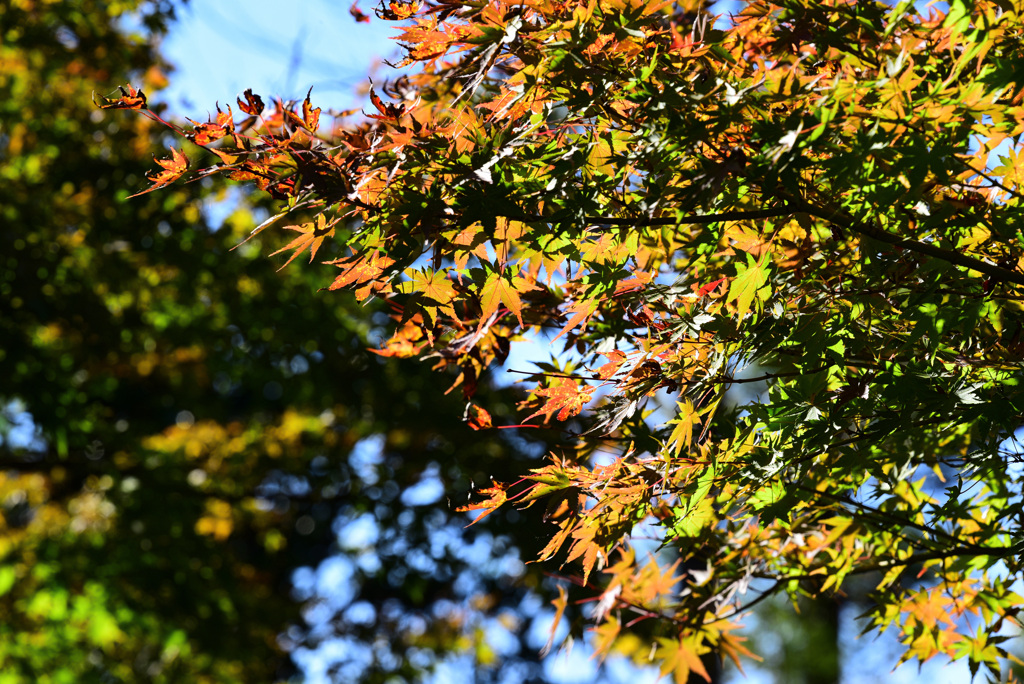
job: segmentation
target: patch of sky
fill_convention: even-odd
[[[373,663],[374,653],[366,645],[352,639],[342,638],[333,638],[320,642],[315,649],[300,647],[291,654],[296,663],[303,671],[305,684],[333,684],[346,681],[351,682],[358,681],[367,668]]]
[[[337,609],[347,606],[355,596],[357,588],[354,581],[354,566],[345,556],[333,556],[326,559],[318,566],[312,585],[316,595],[322,600]]]
[[[579,648],[566,648],[546,658],[543,663],[543,669],[545,677],[560,684],[588,684],[595,681],[598,675],[598,666],[589,649]]]
[[[177,112],[183,108],[213,112],[217,102],[231,104],[247,88],[266,98],[301,99],[310,87],[321,96],[316,104],[325,107],[350,108],[362,105],[365,98],[356,95],[356,87],[367,83],[371,65],[382,57],[393,57],[396,51],[393,39],[394,25],[372,17],[370,23],[357,23],[343,6],[324,0],[311,0],[282,11],[281,5],[267,0],[195,0],[177,9],[178,19],[162,46],[162,53],[177,69],[170,75],[170,85],[158,95]]]
[[[339,546],[344,550],[357,551],[370,548],[376,543],[379,537],[379,527],[371,513],[365,513],[352,520],[346,520],[342,518],[337,519],[334,524]]]
[[[401,492],[401,502],[407,506],[422,506],[436,503],[444,494],[444,485],[440,478],[440,466],[435,462],[431,462],[420,476],[420,480],[414,485]]]
[[[32,416],[22,401],[18,399],[8,401],[0,410],[0,445],[6,445],[8,448],[33,452],[44,452],[48,445],[42,436],[41,431],[34,421]]]
[[[354,447],[349,457],[349,463],[356,475],[365,483],[369,485],[376,484],[380,480],[376,469],[384,460],[383,448],[384,444],[384,437],[380,435],[374,435],[358,442]]]

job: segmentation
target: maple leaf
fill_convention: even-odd
[[[610,654],[621,630],[621,625],[617,617],[613,617],[591,631],[595,632],[592,644],[594,649],[594,654],[601,662]]]
[[[423,340],[424,334],[420,325],[422,321],[417,318],[407,322],[401,326],[387,342],[383,349],[369,349],[369,351],[380,356],[387,357],[408,358],[419,354],[428,343]]]
[[[553,645],[557,630],[568,604],[568,594],[562,585],[557,585],[559,596],[550,602],[555,608],[555,614],[550,627],[549,638],[545,645],[540,652],[541,657],[547,655],[550,651]]]
[[[338,276],[327,290],[334,290],[350,286],[371,285],[357,290],[357,298],[362,300],[368,297],[373,292],[384,288],[385,284],[377,280],[396,261],[379,250],[374,250],[368,253],[359,254],[329,262],[344,270],[342,274]]]
[[[487,258],[487,236],[480,224],[476,223],[465,228],[444,232],[443,236],[458,248],[454,255],[455,268],[459,270],[464,269],[468,263],[470,256],[474,256],[483,261]]]
[[[590,317],[597,311],[598,303],[596,300],[585,300],[575,302],[569,306],[566,313],[571,313],[573,314],[554,339],[556,340],[564,334],[578,325],[585,326]]]
[[[355,0],[349,8],[350,15],[354,18],[357,23],[370,23],[370,17],[363,13],[358,7],[358,0]]]
[[[651,282],[653,278],[652,274],[638,270],[633,273],[631,278],[619,282],[612,296],[619,296],[628,292],[634,292],[642,289]]]
[[[697,290],[696,295],[698,299],[708,295],[716,289],[721,283],[725,281],[724,277],[702,286]]]
[[[522,302],[519,293],[535,289],[525,279],[517,276],[507,278],[496,271],[492,271],[488,276],[483,286],[480,290],[481,314],[481,324],[488,320],[502,302],[515,316],[521,326],[525,327],[522,316]]]
[[[141,110],[148,109],[147,98],[141,89],[137,89],[129,84],[127,88],[120,86],[117,86],[122,96],[116,99],[111,99],[100,96],[101,101],[97,101],[94,93],[93,99],[94,103],[101,109],[112,109]]]
[[[258,116],[265,110],[265,105],[261,97],[253,93],[251,89],[246,89],[243,94],[245,101],[237,97],[237,103],[239,107],[243,112],[252,116]]]
[[[318,130],[321,108],[313,108],[310,100],[312,88],[311,86],[302,104],[303,122],[305,126],[310,132],[314,133]],[[365,21],[369,21],[368,17]]]
[[[586,585],[599,557],[603,556],[603,549],[596,539],[602,531],[599,521],[590,516],[582,519],[578,525],[572,529],[571,537],[575,540],[567,554],[566,563],[581,559],[583,574],[583,584]]]
[[[764,287],[768,277],[768,259],[764,257],[756,263],[751,255],[747,254],[747,265],[737,264],[737,276],[731,283],[728,295],[729,301],[736,301],[737,315],[740,319],[749,311],[755,298],[761,301],[767,298],[770,291]]]
[[[328,224],[324,215],[319,214],[315,223],[309,223],[299,226],[293,225],[284,227],[285,229],[295,231],[301,234],[284,247],[274,252],[270,256],[276,255],[287,250],[295,250],[289,258],[278,270],[282,270],[308,248],[310,252],[309,262],[311,264],[324,239],[334,235],[335,220]]]
[[[163,171],[151,172],[146,176],[154,185],[129,197],[136,197],[148,193],[165,186],[177,179],[187,171],[189,162],[188,158],[181,152],[174,148],[171,148],[171,158],[167,159],[154,159],[157,164],[163,168]]]
[[[572,416],[578,415],[585,404],[591,401],[593,388],[585,384],[579,386],[572,378],[557,378],[551,387],[535,390],[534,395],[541,397],[546,397],[547,401],[540,409],[524,419],[523,423],[539,415],[545,415],[545,422],[549,421],[552,415],[557,411],[557,420],[563,421]]]
[[[684,579],[684,574],[675,574],[681,561],[677,559],[671,566],[662,570],[655,558],[651,557],[649,562],[644,568],[640,578],[634,584],[634,588],[639,594],[644,603],[649,603],[653,601],[659,596],[666,596],[670,594],[675,586]]]
[[[369,94],[371,102],[380,113],[380,115],[368,114],[369,117],[383,121],[395,121],[403,115],[405,111],[405,104],[396,105],[389,103],[384,103],[376,93],[373,87],[371,86]]]
[[[467,417],[466,421],[470,428],[474,430],[479,430],[492,427],[492,420],[489,412],[482,408],[473,404],[468,404],[466,413]]]
[[[456,298],[457,294],[453,283],[444,270],[434,271],[429,269],[413,270],[411,282],[403,283],[402,292],[419,292],[425,297],[441,305],[448,305]]]
[[[524,492],[519,499],[520,502],[532,501],[544,496],[566,489],[572,485],[572,481],[565,470],[565,464],[556,464],[537,469],[532,469],[528,479],[536,483]]]
[[[657,654],[662,663],[660,672],[662,676],[672,673],[675,684],[685,684],[689,681],[691,672],[700,676],[708,682],[712,681],[700,659],[697,649],[697,637],[685,637],[677,639],[658,637],[659,646]]]
[[[478,494],[487,495],[488,498],[481,502],[468,504],[464,506],[456,508],[456,512],[465,512],[477,510],[484,510],[485,512],[474,519],[467,527],[476,524],[492,513],[507,501],[507,486],[496,483],[491,487],[478,490]]]
[[[669,444],[674,446],[674,453],[678,456],[681,451],[688,450],[692,444],[693,426],[701,424],[701,420],[691,400],[687,399],[682,402],[677,402],[678,408],[678,413],[676,418],[667,424],[676,426],[669,438]]]
[[[606,380],[614,376],[627,358],[625,353],[617,350],[613,350],[608,352],[601,352],[605,356],[610,360],[597,369],[598,375],[602,380]]]
[[[228,111],[224,112],[218,109],[216,118],[214,122],[199,123],[189,120],[193,125],[193,131],[187,134],[188,138],[195,144],[201,146],[205,146],[225,137],[226,135],[234,130],[233,120],[230,108],[228,106]]]

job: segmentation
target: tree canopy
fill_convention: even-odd
[[[4,6],[0,28],[0,340],[0,682],[270,682],[295,675],[292,653],[329,638],[346,638],[352,658],[373,647],[374,661],[329,663],[351,679],[380,682],[397,673],[412,679],[450,654],[465,654],[483,670],[497,660],[483,627],[504,619],[528,591],[543,597],[541,566],[523,567],[508,533],[528,518],[498,514],[482,529],[463,530],[463,516],[449,510],[443,491],[466,491],[491,475],[506,481],[535,462],[542,436],[503,431],[484,436],[463,424],[461,399],[432,394],[435,375],[426,366],[366,352],[391,313],[381,305],[317,296],[318,274],[279,266],[263,258],[257,241],[231,252],[267,210],[249,197],[220,222],[201,209],[225,193],[220,179],[128,200],[161,148],[164,127],[94,108],[90,94],[102,84],[130,80],[154,91],[166,82],[167,68],[154,47],[171,14],[169,4],[91,0],[73,3],[14,2]],[[336,585],[328,603],[317,589],[318,568],[344,568],[349,597]],[[511,421],[516,393],[484,386],[494,416]],[[338,531],[369,520],[378,540],[337,547]]]
[[[706,674],[707,653],[741,660],[749,654],[736,630],[745,612],[773,594],[828,595],[863,575],[874,587],[866,628],[897,632],[908,660],[947,656],[996,677],[1021,605],[1021,476],[1015,433],[1022,423],[1022,171],[1024,20],[1019,2],[986,1],[919,8],[912,2],[750,1],[719,17],[707,3],[628,0],[383,1],[375,15],[398,24],[402,74],[369,90],[370,114],[352,120],[325,114],[309,94],[302,102],[267,101],[250,91],[206,122],[170,127],[183,138],[141,191],[163,188],[179,178],[218,175],[265,190],[279,208],[251,234],[288,230],[287,261],[316,259],[329,244],[346,250],[326,260],[340,271],[326,289],[352,291],[359,302],[385,300],[402,312],[380,355],[420,358],[447,372],[466,397],[465,419],[475,428],[560,425],[564,437],[546,465],[483,486],[467,509],[484,512],[541,504],[555,525],[537,559],[575,577],[574,595],[595,600],[589,618],[597,651],[652,660],[679,682]],[[522,377],[530,392],[515,419],[496,417],[476,391],[522,339],[545,340],[560,352]],[[144,92],[131,87],[99,103],[105,109],[148,109]],[[679,553],[675,564],[635,551],[638,534]]]

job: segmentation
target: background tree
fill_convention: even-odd
[[[0,22],[0,208],[0,377],[0,439],[0,682],[272,681],[296,673],[290,653],[336,635],[347,637],[352,661],[339,663],[340,672],[376,682],[398,672],[414,680],[454,653],[487,668],[512,663],[491,647],[493,630],[516,619],[511,611],[529,591],[544,601],[540,566],[523,567],[508,533],[527,518],[499,514],[468,532],[445,498],[491,476],[509,480],[541,452],[539,433],[484,436],[461,423],[462,399],[434,392],[438,376],[421,365],[385,359],[365,351],[389,319],[387,310],[314,294],[322,276],[263,260],[259,240],[230,253],[265,209],[244,203],[221,223],[200,209],[223,194],[220,179],[127,200],[131,188],[141,185],[165,130],[149,121],[96,110],[89,98],[103,84],[128,80],[159,89],[166,69],[153,44],[172,16],[169,4],[94,1],[73,3],[7,3]],[[378,535],[375,546],[337,546],[338,533],[355,521]],[[511,419],[515,397],[482,385],[496,419]],[[316,571],[333,553],[332,568],[350,571],[350,578],[325,592]],[[520,663],[536,659],[524,649]]]
[[[253,183],[284,204],[274,219],[299,232],[294,258],[330,242],[347,246],[331,289],[351,288],[359,299],[386,298],[402,306],[401,325],[386,350],[395,355],[427,354],[469,384],[505,356],[509,338],[549,330],[568,355],[528,378],[537,384],[521,415],[526,423],[566,421],[567,446],[545,467],[482,489],[484,511],[541,501],[569,503],[540,559],[575,564],[583,593],[598,600],[592,612],[597,648],[655,660],[679,681],[705,670],[699,657],[711,650],[739,659],[746,651],[734,634],[740,615],[773,594],[829,594],[861,574],[875,584],[869,627],[898,631],[909,659],[946,655],[995,673],[1022,600],[1011,587],[1020,574],[1020,478],[1014,435],[1021,423],[1020,173],[1022,18],[1015,2],[955,3],[919,14],[913,3],[748,1],[733,16],[713,18],[705,4],[613,0],[452,3],[393,0],[379,5],[378,16],[401,23],[408,74],[372,93],[369,120],[339,129],[322,125],[312,101],[269,106],[248,91],[233,111],[179,133],[215,156],[206,171]],[[642,522],[691,562],[685,572],[634,553],[629,538]],[[765,397],[726,411],[722,399],[730,386],[765,382]],[[155,179],[157,187],[187,173],[187,158],[175,155]],[[649,414],[659,390],[673,396],[669,419]],[[104,107],[146,108],[132,91]]]

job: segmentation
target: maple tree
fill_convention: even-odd
[[[449,658],[469,659],[482,671],[532,660],[497,652],[488,641],[492,626],[530,619],[513,612],[525,594],[546,602],[542,568],[513,561],[541,547],[512,543],[518,512],[509,508],[470,530],[445,502],[407,496],[425,488],[464,490],[492,475],[505,481],[538,462],[541,433],[513,437],[513,431],[474,432],[462,423],[459,397],[427,397],[437,375],[411,359],[383,359],[365,351],[387,317],[387,306],[316,295],[320,275],[265,259],[259,238],[232,252],[269,203],[245,194],[231,210],[206,213],[204,206],[225,194],[224,181],[169,187],[128,200],[165,142],[162,124],[95,109],[89,98],[99,82],[131,79],[149,94],[167,83],[166,66],[157,49],[162,27],[171,20],[169,3],[98,0],[46,3],[18,0],[0,12],[0,329],[0,682],[267,682],[293,679],[301,664],[292,654],[316,647],[332,623],[331,637],[346,639],[349,662],[328,662],[364,682],[382,682],[400,672],[409,679]],[[512,419],[516,392],[483,386],[479,390],[498,424]],[[339,546],[337,529],[371,518],[376,525],[376,544]],[[351,567],[344,588],[333,582],[329,597],[316,590],[321,575]],[[372,647],[379,658],[370,664],[362,656]]]
[[[555,530],[538,558],[573,575],[580,596],[596,600],[590,615],[596,649],[654,662],[678,681],[708,675],[702,657],[712,652],[739,662],[749,654],[737,632],[745,612],[772,595],[828,595],[863,575],[874,585],[867,629],[897,632],[908,658],[966,658],[973,672],[999,673],[1022,601],[1013,588],[1021,573],[1021,473],[1014,435],[1022,423],[1022,172],[1024,8],[1012,1],[951,2],[945,11],[908,2],[753,0],[720,17],[706,3],[627,0],[383,1],[375,15],[398,24],[405,74],[370,90],[371,114],[353,119],[314,107],[311,93],[299,102],[266,101],[250,91],[205,123],[172,128],[190,143],[197,166],[177,150],[152,177],[153,187],[214,173],[255,185],[282,204],[252,235],[280,226],[302,234],[285,247],[291,261],[331,240],[348,251],[327,261],[341,271],[326,289],[354,291],[357,300],[386,299],[399,311],[395,333],[378,354],[421,357],[449,372],[469,403],[488,372],[506,362],[511,344],[547,333],[559,354],[523,379],[532,389],[515,424],[564,426],[564,443],[547,465],[483,488],[467,511],[547,504]],[[686,560],[681,566],[636,553],[631,538],[641,528]],[[147,111],[144,93],[129,88],[99,106]],[[479,399],[465,411],[475,429],[499,428]]]

